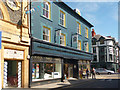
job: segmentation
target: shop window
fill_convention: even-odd
[[[51,63],[33,63],[32,76],[32,81],[44,80],[48,79],[61,78],[61,64]]]
[[[78,41],[77,47],[80,51],[81,49],[81,41],[79,39]]]
[[[0,11],[0,19],[3,19],[3,14],[1,8]]]
[[[43,40],[51,42],[50,41],[50,28],[43,26]]]
[[[48,2],[44,2],[43,5],[43,14],[45,17],[50,19],[50,3]]]
[[[60,24],[65,27],[65,25],[66,19],[65,21],[66,17],[65,19],[65,13],[64,12],[60,10]]]
[[[81,34],[81,25],[78,21],[77,23],[77,33],[80,34]]]
[[[66,45],[66,38],[65,34],[61,33],[60,40],[60,44],[64,46]]]

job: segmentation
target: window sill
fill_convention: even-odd
[[[76,33],[80,36],[82,36],[82,34],[78,33]]]
[[[52,22],[54,21],[48,18],[43,15],[40,15],[41,17],[50,21]]]
[[[49,42],[51,41],[44,40],[42,41],[47,42],[51,43]]]
[[[67,29],[68,28],[60,24],[57,25],[64,27],[63,28]]]
[[[87,39],[90,39],[86,37],[84,37]]]

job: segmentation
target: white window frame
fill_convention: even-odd
[[[61,34],[60,39],[60,45],[66,46],[65,45],[65,35],[63,34]],[[62,42],[62,43],[61,44],[61,42]]]
[[[49,7],[50,9],[50,4],[47,2],[43,2],[43,16],[47,17],[45,18],[50,18],[50,12]],[[46,13],[48,12],[48,17]]]
[[[61,10],[60,13],[60,24],[64,26],[65,26],[65,22],[64,24],[65,20],[65,16],[63,15],[65,15]]]
[[[50,30],[44,27],[43,28],[43,40],[46,41],[50,42]],[[46,39],[44,39],[44,36],[48,38]],[[44,33],[45,30],[45,35]],[[46,32],[47,32],[47,33],[46,34]]]
[[[78,40],[77,49],[81,50],[81,40]]]

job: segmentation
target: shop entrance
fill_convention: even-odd
[[[64,74],[66,74],[67,78],[73,77],[73,64],[64,64]]]
[[[4,85],[3,83],[4,88],[8,88],[21,87],[21,61],[20,61],[6,60],[8,61],[4,61]]]

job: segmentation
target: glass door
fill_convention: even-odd
[[[73,77],[73,64],[69,64],[68,71],[68,75],[69,79],[71,77]]]
[[[4,85],[3,83],[4,88],[9,87],[7,88],[21,87],[21,64],[22,66],[21,61],[20,61],[6,60],[8,61],[4,61]]]

